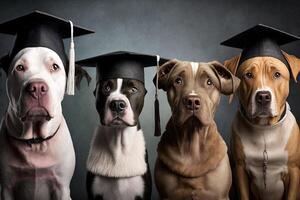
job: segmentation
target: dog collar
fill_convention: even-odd
[[[60,127],[60,125],[59,125],[56,131],[51,135],[45,138],[37,137],[39,138],[24,139],[18,138],[12,135],[8,134],[8,131],[6,131],[6,133],[8,137],[13,139],[22,143],[24,143],[29,146],[31,146],[33,144],[39,144],[45,141],[49,140],[54,137],[57,133]]]

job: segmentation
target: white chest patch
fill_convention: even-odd
[[[97,176],[94,180],[92,187],[93,195],[98,196],[96,195],[100,195],[102,196],[104,200],[133,200],[138,196],[143,197],[144,189],[144,182],[141,176],[137,176],[128,178],[113,178],[101,177]]]
[[[146,148],[145,147],[145,142],[142,130],[137,130],[137,127],[128,127],[123,129],[119,129],[111,127],[105,126],[99,126],[96,130],[93,137],[90,150],[88,157],[87,164],[87,169],[93,173],[96,174],[109,177],[126,177],[137,176],[145,174],[147,170],[147,165],[145,159]]]
[[[285,148],[292,131],[294,125],[296,121],[292,113],[288,109],[286,115],[281,121],[275,125],[266,127],[260,126],[255,126],[251,124],[243,117],[236,117],[233,126],[234,131],[239,135],[242,143],[245,156],[246,169],[253,177],[252,184],[254,184],[258,190],[260,199],[269,200],[281,200],[284,192],[284,185],[281,177],[282,173],[286,173],[287,171],[288,154]],[[265,136],[266,146],[268,157],[266,179],[266,189],[264,184],[263,161],[264,163],[263,154],[265,146],[264,138]]]
[[[193,76],[195,77],[198,70],[199,63],[194,62],[190,62],[192,68]]]

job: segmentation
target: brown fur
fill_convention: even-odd
[[[167,92],[168,100],[172,110],[172,116],[160,141],[157,149],[158,155],[155,168],[155,182],[161,198],[174,199],[207,199],[205,200],[227,199],[231,183],[231,175],[226,145],[219,133],[213,119],[216,108],[220,100],[220,93],[227,94],[234,93],[240,81],[236,78],[218,62],[202,63],[198,63],[198,67],[197,72],[192,72],[191,63],[176,60],[172,60],[160,67],[159,76],[159,87]],[[197,97],[201,105],[199,111],[194,111],[193,114],[184,106],[184,99],[190,96]],[[177,78],[183,81],[180,85],[176,82]],[[210,80],[213,84],[207,85]],[[218,181],[222,178],[222,182]]]
[[[157,149],[159,159],[171,170],[177,174],[186,177],[197,177],[202,176],[209,171],[216,168],[219,163],[223,158],[227,152],[227,148],[223,140],[219,134],[216,127],[215,123],[213,123],[209,126],[198,130],[197,133],[190,133],[188,129],[190,127],[184,127],[180,129],[175,128],[171,119],[167,126],[166,131],[162,137]]]
[[[237,91],[240,103],[247,113],[247,107],[249,103],[252,92],[261,86],[261,80],[264,79],[264,84],[272,88],[276,96],[277,108],[277,113],[275,116],[268,118],[267,124],[270,125],[277,123],[280,119],[285,107],[286,99],[289,93],[289,84],[290,76],[296,81],[300,70],[300,59],[284,52],[283,53],[291,68],[291,76],[285,64],[278,59],[271,57],[257,57],[251,58],[245,61],[238,67],[240,55],[234,57],[229,60],[225,61],[224,65],[234,74],[242,80],[239,88]],[[298,125],[293,128],[293,132],[288,141],[286,148],[288,155],[288,174],[282,174],[282,179],[284,180],[285,194],[285,199],[299,199],[299,186],[300,174],[299,170],[300,160],[300,134]],[[240,199],[246,200],[247,199],[258,199],[255,194],[257,189],[249,187],[249,181],[252,179],[251,174],[248,174],[245,167],[245,157],[240,139],[237,133],[232,132],[231,145],[231,150],[235,166],[234,172],[237,178],[237,182]],[[274,80],[272,76],[276,70],[281,73],[281,81]],[[244,75],[249,71],[253,72],[255,78],[251,80],[247,79]],[[250,119],[250,121],[255,124],[259,124],[260,122],[258,118]]]
[[[264,86],[271,88],[274,93],[276,99],[277,105],[276,107],[277,113],[273,116],[269,118],[267,124],[271,125],[277,122],[280,118],[284,110],[286,101],[289,91],[289,72],[287,68],[284,63],[277,59],[272,57],[254,57],[256,58],[251,58],[243,62],[239,67],[236,73],[236,75],[242,79],[238,92],[240,102],[247,113],[250,113],[249,108],[250,103],[252,94],[258,89]],[[275,80],[277,79],[273,77],[275,72],[280,72],[281,75],[280,80]],[[254,76],[254,78],[250,79],[244,76],[247,72],[251,72]],[[258,124],[260,119],[258,118],[250,118],[254,124]]]

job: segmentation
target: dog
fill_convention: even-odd
[[[300,139],[299,128],[286,100],[289,93],[289,81],[291,77],[297,78],[300,68],[300,60],[296,57],[283,52],[283,54],[291,69],[291,74],[283,62],[276,58],[267,56],[259,56],[248,59],[242,62],[238,67],[240,56],[236,56],[226,61],[224,65],[234,74],[241,79],[241,83],[237,93],[240,104],[240,109],[236,115],[232,125],[231,150],[234,167],[234,172],[237,182],[237,188],[240,198],[244,200],[249,199],[277,200],[286,199],[299,199],[299,183]]]
[[[94,94],[96,98],[96,107],[100,117],[101,122],[95,131],[87,162],[87,167],[88,171],[86,180],[88,196],[89,199],[98,199],[109,200],[122,199],[126,200],[141,199],[151,199],[151,176],[147,159],[147,155],[143,133],[139,123],[138,118],[142,110],[144,103],[144,97],[147,92],[142,82],[134,79],[124,78],[117,78],[113,79],[100,80],[97,84]]]
[[[174,59],[166,63],[159,68],[158,77],[158,88],[166,91],[169,104],[171,108],[172,114],[165,131],[157,147],[157,157],[154,174],[155,182],[157,188],[161,199],[183,200],[192,199],[204,199],[208,200],[217,199],[228,199],[228,195],[231,185],[231,170],[227,153],[227,147],[224,141],[218,132],[214,117],[215,112],[220,100],[220,93],[228,95],[234,92],[239,84],[239,80],[228,71],[223,65],[216,61],[205,63],[186,62]]]
[[[66,82],[66,76],[65,67],[62,60],[56,52],[48,48],[42,47],[36,47],[32,48],[25,48],[17,53],[12,60],[7,72],[6,88],[9,101],[7,111],[1,122],[0,137],[0,169],[1,191],[1,199],[19,199],[28,200],[37,199],[41,200],[54,199],[61,199],[65,200],[70,199],[70,192],[69,185],[74,171],[75,163],[75,155],[72,140],[66,122],[62,113],[61,103],[64,97]]]

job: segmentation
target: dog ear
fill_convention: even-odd
[[[231,58],[232,59],[227,60],[224,62],[224,66],[234,75],[236,75],[237,68],[239,63],[240,57],[240,55],[238,55]]]
[[[81,66],[76,64],[75,67],[75,84],[78,90],[79,88],[80,90],[80,84],[83,78],[85,78],[87,81],[88,85],[88,87],[92,79],[89,74],[88,74],[86,70],[84,70]]]
[[[234,75],[236,75],[238,66],[240,60],[240,56],[242,55],[238,55],[231,58],[232,59],[227,60],[224,62],[224,66]],[[231,103],[233,99],[234,95],[235,94],[231,94],[229,97],[229,103]]]
[[[218,83],[214,85],[219,89],[219,90],[222,94],[229,95],[233,94],[237,89],[238,87],[240,82],[239,78],[238,78],[231,73],[226,67],[217,61],[213,61],[208,63],[215,74],[218,80]]]
[[[158,89],[163,89],[165,91],[167,90],[167,86],[168,76],[169,74],[177,63],[180,62],[176,59],[173,59],[165,63],[161,66],[159,67],[158,76]],[[154,85],[156,85],[156,76],[157,76],[156,74],[153,80]]]
[[[293,55],[290,55],[283,51],[282,52],[290,67],[292,75],[291,73],[291,75],[295,81],[296,83],[297,81],[297,77],[300,71],[300,59]]]

